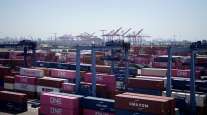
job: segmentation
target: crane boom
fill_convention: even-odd
[[[123,28],[121,27],[117,29],[112,35],[115,35]]]
[[[124,36],[133,28],[129,28],[127,31],[122,34],[122,36]]]
[[[135,36],[138,36],[143,30],[144,29],[140,29],[136,34]]]

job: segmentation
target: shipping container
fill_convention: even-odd
[[[114,111],[113,113],[111,112],[107,112],[95,110],[89,109],[83,109],[83,115],[115,115]],[[119,114],[118,113],[118,115],[119,115]]]
[[[102,98],[93,97],[87,96],[89,97],[84,97],[83,101],[82,105],[83,103],[83,108],[86,109],[88,109],[100,111],[112,113],[115,112],[114,103],[115,105],[115,100]]]
[[[164,80],[158,79],[154,79],[139,77],[135,77],[137,78],[128,78],[127,83],[127,87],[130,88],[138,88],[151,89],[160,90],[164,90]]]
[[[26,76],[39,77],[43,77],[44,75],[44,71],[39,69],[23,68],[20,68],[20,75]]]
[[[119,109],[123,109],[133,111],[148,113],[150,113],[162,115],[170,114],[172,109],[170,105],[169,100],[167,100],[159,98],[146,97],[142,96],[132,95],[118,94],[120,95],[116,95],[115,100],[115,108]]]
[[[9,113],[14,113],[14,114],[23,112],[27,111],[27,95],[22,93],[18,93],[9,91],[0,91],[0,111],[6,112]]]
[[[141,71],[141,75],[144,76],[151,76],[162,77],[166,77],[167,73],[167,69],[153,68],[142,68]]]

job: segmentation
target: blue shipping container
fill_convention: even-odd
[[[181,78],[182,79],[177,78],[173,78],[172,81],[172,88],[175,89],[184,90],[188,90],[191,88],[189,86],[191,85],[189,83],[191,82],[189,80]]]
[[[92,94],[92,86],[86,85],[82,85],[81,83],[79,90],[79,94],[82,95],[87,96],[91,96]]]
[[[45,61],[36,61],[35,64],[36,67],[44,67],[48,68],[49,67],[49,63]]]
[[[91,109],[96,110],[107,112],[115,112],[114,106],[115,102],[115,100],[102,98],[93,97],[87,96],[89,97],[85,97],[83,101],[83,107],[87,109]]]

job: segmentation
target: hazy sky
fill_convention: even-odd
[[[169,38],[175,36],[176,39],[186,39],[188,40],[207,39],[207,0],[0,0],[0,37],[10,36],[14,37],[25,36],[46,37],[51,36],[55,32],[59,35],[68,34],[72,34],[76,35],[82,32],[90,32],[88,33],[96,32],[97,35],[101,34],[100,30],[104,29],[111,30],[120,27],[127,28],[131,27],[135,30],[140,30],[138,29],[144,28],[143,34],[152,36],[155,38],[160,37],[165,38]]]

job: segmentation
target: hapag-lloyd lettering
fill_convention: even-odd
[[[50,109],[50,113],[53,114],[62,115],[62,111],[64,111],[60,108],[56,108],[52,107]]]
[[[61,98],[51,97],[50,98],[50,103],[54,105],[61,105],[62,103],[62,102]]]

